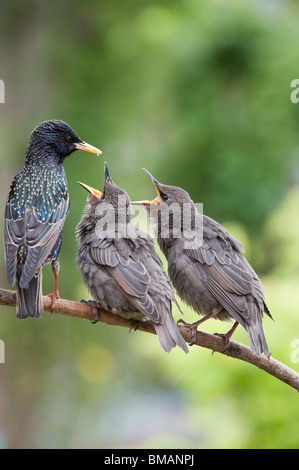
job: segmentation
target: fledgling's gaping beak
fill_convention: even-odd
[[[158,204],[162,202],[160,195],[154,199],[150,201],[150,200],[132,201],[131,202],[132,205],[140,205],[149,206],[157,203]]]
[[[110,176],[108,166],[106,161],[105,164],[105,183],[109,181],[112,183],[113,183],[113,182]]]
[[[97,154],[97,156],[101,155],[102,153],[103,152],[99,149],[83,141],[79,142],[74,143],[76,149],[92,153]]]
[[[77,183],[79,184],[89,192],[89,194],[90,194],[94,197],[98,198],[102,197],[102,193],[99,191],[83,183],[79,182]]]
[[[131,204],[134,205],[140,205],[149,206],[153,204],[158,204],[162,202],[162,200],[160,192],[158,187],[159,183],[144,167],[143,170],[147,173],[154,185],[158,194],[158,196],[154,199],[150,201],[149,200],[137,201],[132,201]]]

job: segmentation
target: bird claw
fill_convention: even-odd
[[[225,341],[225,346],[223,350],[220,352],[224,353],[225,352],[229,349],[230,345],[230,336],[227,332],[227,334],[214,333],[214,336],[217,336],[224,339]],[[212,353],[213,354],[215,351],[212,352]]]
[[[224,353],[229,349],[230,345],[230,340],[232,335],[236,329],[239,323],[236,321],[231,329],[225,334],[214,333],[214,336],[217,336],[221,338],[225,339],[225,347],[223,351],[220,352]]]
[[[99,320],[99,318],[100,316],[98,307],[93,306],[95,307],[93,307],[94,315],[94,320],[90,322],[92,323],[90,324],[96,324]]]
[[[96,301],[92,300],[88,300],[82,299],[81,298],[80,303],[82,303],[93,306],[96,305],[94,304],[98,305]]]
[[[93,307],[94,315],[94,320],[91,321],[92,324],[96,324],[99,320],[100,315],[99,312],[99,305],[96,301],[92,300],[88,300],[88,301],[84,299],[81,299],[80,303],[83,303]]]
[[[132,330],[137,331],[141,323],[141,321],[137,320],[132,320],[130,321],[136,325],[134,327],[129,329],[129,334]]]
[[[190,324],[186,322],[182,319],[179,319],[177,322],[177,324],[181,323],[185,325],[186,326],[190,326]]]
[[[59,299],[60,299],[59,291],[58,290],[54,290],[54,292],[47,295],[51,298],[51,315],[54,309],[56,304],[56,300]]]
[[[197,322],[191,324],[186,322],[182,319],[179,319],[177,322],[177,324],[181,323],[185,326],[189,327],[191,330],[191,341],[189,344],[189,346],[193,346],[196,341],[196,337],[198,324]]]

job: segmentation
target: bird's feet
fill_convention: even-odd
[[[223,351],[222,351],[223,353],[227,351],[228,350],[230,346],[230,342],[232,334],[233,334],[237,327],[239,323],[236,321],[231,329],[225,334],[214,333],[214,336],[217,336],[223,338],[225,341],[225,346]]]
[[[189,346],[192,346],[196,341],[197,328],[199,324],[199,322],[195,322],[190,324],[190,323],[185,322],[183,319],[179,319],[177,322],[177,324],[181,323],[185,326],[189,327],[191,330],[191,341],[189,344]]]
[[[60,298],[58,287],[58,281],[59,267],[59,263],[58,259],[52,262],[52,269],[54,276],[55,284],[55,288],[53,293],[47,295],[52,299],[51,306],[51,316],[56,304],[56,300]]]
[[[135,324],[133,325],[135,326],[129,329],[129,334],[132,330],[137,331],[142,322],[139,320],[132,320],[131,318],[131,323]]]
[[[55,289],[53,293],[47,295],[51,298],[51,315],[54,309],[56,304],[56,300],[60,298],[59,292],[58,289]]]
[[[97,323],[99,320],[99,315],[100,317],[99,310],[99,305],[96,301],[92,300],[87,300],[83,299],[82,298],[80,302],[91,306],[93,307],[94,315],[94,320],[90,322],[93,324]]]
[[[214,332],[214,336],[217,336],[224,339],[225,341],[225,346],[223,350],[222,349],[222,353],[226,352],[229,349],[230,345],[230,340],[231,334],[230,336],[229,332],[225,334],[215,333]],[[214,351],[213,352],[214,354]]]

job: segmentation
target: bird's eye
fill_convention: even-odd
[[[166,201],[166,199],[167,201],[169,197],[167,196],[169,195],[164,194],[160,197],[162,197],[162,199]]]
[[[69,134],[69,136],[67,136],[67,140],[69,143],[72,142],[72,138]]]

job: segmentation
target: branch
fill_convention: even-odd
[[[224,340],[217,336],[198,331],[194,345],[200,346],[249,363],[261,369],[299,391],[299,373],[273,358],[268,359],[264,356],[256,356],[249,347],[234,341],[230,341],[230,346],[227,351],[223,352],[224,344]],[[92,306],[83,303],[62,299],[57,299],[55,309],[52,313],[75,317],[92,321],[94,320],[94,310]],[[152,322],[138,322],[126,319],[106,311],[99,308],[99,321],[111,325],[124,327],[135,330],[138,323],[138,329],[145,332],[155,334],[155,331]],[[9,306],[16,306],[16,293],[10,290],[0,289],[0,305]],[[185,341],[189,343],[191,340],[191,331],[187,326],[181,325],[177,325]],[[51,311],[51,299],[47,296],[43,296],[44,311]]]

